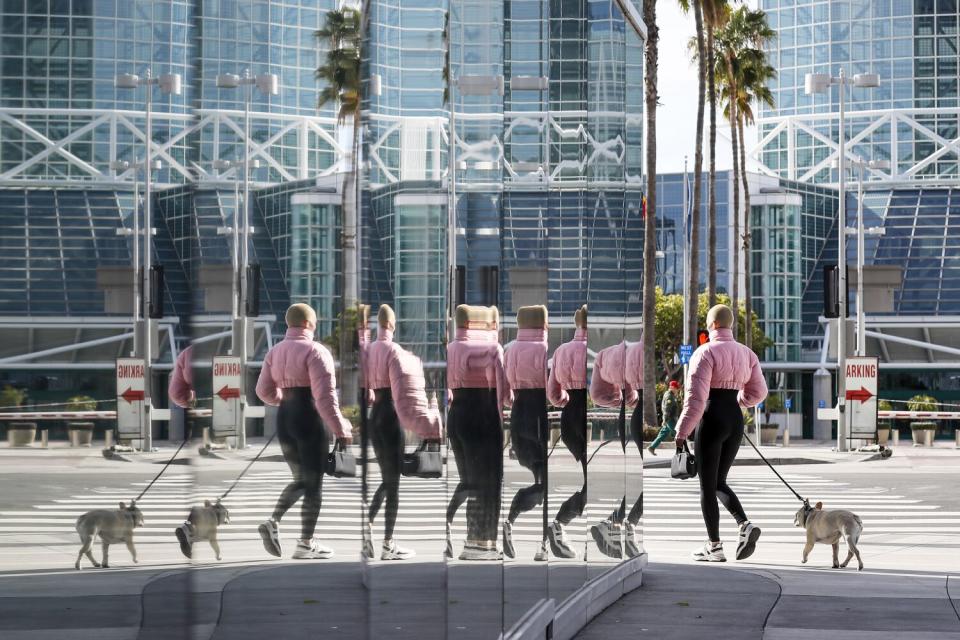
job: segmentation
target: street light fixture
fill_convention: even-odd
[[[865,235],[880,236],[885,235],[885,229],[881,227],[865,228],[863,222],[863,207],[864,197],[863,190],[865,171],[877,171],[888,170],[892,164],[887,160],[872,160],[868,161],[862,158],[850,159],[852,167],[858,170],[858,215],[857,226],[853,228],[847,227],[844,232],[848,235],[855,235],[857,239],[857,313],[856,336],[856,356],[865,356],[865,314],[863,292],[863,269],[865,258]],[[845,176],[841,176],[842,181]]]
[[[824,73],[805,74],[805,93],[809,95],[816,93],[828,93],[831,86],[835,85],[839,86],[839,148],[838,159],[839,177],[838,235],[839,297],[839,311],[837,339],[838,359],[838,427],[837,432],[838,442],[837,451],[844,452],[848,450],[846,404],[846,339],[847,301],[846,288],[847,284],[845,231],[846,227],[845,210],[845,171],[846,153],[845,130],[845,88],[849,86],[860,88],[874,88],[880,85],[879,74],[871,73],[856,74],[851,81],[841,67],[838,78]]]
[[[233,352],[240,357],[242,372],[240,386],[240,423],[237,432],[237,448],[246,447],[246,435],[245,408],[247,403],[246,388],[246,371],[248,356],[249,325],[247,315],[249,309],[247,303],[250,295],[248,277],[249,253],[249,239],[251,234],[249,196],[251,159],[250,158],[250,108],[254,86],[265,96],[277,95],[279,91],[279,77],[273,73],[251,75],[249,69],[245,69],[242,76],[235,74],[221,74],[216,77],[216,87],[223,89],[236,89],[244,86],[244,145],[243,160],[239,163],[243,168],[242,186],[243,192],[241,256],[240,267],[240,308],[234,322],[232,340]]]
[[[151,70],[147,69],[143,77],[133,74],[120,74],[115,77],[115,88],[132,90],[141,87],[146,87],[145,115],[146,119],[145,138],[144,182],[143,243],[143,276],[150,277],[152,262],[151,237],[154,232],[152,224],[152,192],[151,175],[155,164],[152,158],[153,147],[152,128],[152,102],[153,86],[158,87],[164,95],[180,95],[182,91],[182,76],[176,73],[169,73],[154,77]],[[146,451],[152,450],[152,392],[151,394],[153,320],[149,312],[143,320],[143,341],[142,350],[144,362],[144,403],[145,411],[142,416],[141,431],[143,435],[143,446]],[[136,280],[143,289],[143,304],[149,308],[152,301],[151,287],[143,287],[139,275]]]

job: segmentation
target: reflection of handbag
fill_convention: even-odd
[[[405,454],[402,469],[402,475],[410,477],[429,478],[440,478],[442,474],[442,460],[438,441],[423,441],[414,452]]]
[[[328,456],[327,463],[326,474],[339,478],[346,477],[356,477],[356,459],[352,452],[346,449],[345,445],[342,441],[338,440],[333,449]]]
[[[695,456],[689,450],[686,441],[683,441],[682,446],[678,446],[676,452],[671,461],[671,476],[676,479],[688,479],[696,477],[697,473],[697,468]]]

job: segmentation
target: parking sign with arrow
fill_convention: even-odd
[[[116,409],[118,437],[123,438],[137,439],[142,437],[142,417],[144,410],[145,389],[144,370],[144,360],[140,358],[119,358],[116,362],[116,389],[117,405]]]
[[[845,397],[850,417],[850,438],[876,439],[878,404],[877,400],[879,363],[877,357],[851,357],[847,359],[845,376],[846,380],[846,392]]]
[[[212,424],[214,435],[218,436],[235,436],[238,431],[241,412],[239,407],[242,370],[240,358],[235,356],[215,356],[213,360],[213,385],[214,395],[213,399]]]

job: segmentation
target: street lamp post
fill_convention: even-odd
[[[249,69],[245,69],[242,76],[235,74],[221,74],[216,77],[216,87],[223,89],[233,89],[246,86],[244,93],[244,145],[242,167],[242,183],[243,199],[241,236],[239,300],[236,304],[240,307],[238,315],[233,324],[233,335],[232,340],[233,352],[240,357],[242,374],[240,380],[240,413],[237,434],[237,448],[246,447],[246,411],[247,397],[246,392],[249,331],[248,312],[249,285],[248,278],[250,234],[252,230],[250,224],[251,213],[249,200],[250,174],[250,107],[254,86],[267,96],[279,94],[279,77],[273,73],[251,75]]]
[[[152,236],[155,231],[152,225],[152,170],[154,166],[152,160],[152,97],[153,87],[157,86],[165,95],[180,95],[182,90],[182,78],[180,74],[168,73],[153,77],[151,69],[147,69],[143,77],[133,74],[121,74],[115,77],[115,88],[128,89],[135,89],[142,86],[146,88],[145,115],[146,119],[145,130],[146,149],[144,165],[143,254],[143,277],[150,278],[152,262]],[[142,350],[144,362],[144,405],[145,411],[142,417],[141,429],[144,451],[152,450],[152,338],[154,330],[152,315],[149,311],[152,300],[151,286],[143,287],[140,280],[143,296],[143,302],[148,311],[143,320],[143,331]]]
[[[837,339],[838,359],[838,374],[837,378],[838,396],[838,406],[837,451],[844,452],[848,450],[848,429],[846,409],[846,339],[847,301],[846,288],[847,284],[845,231],[846,227],[845,210],[845,171],[846,153],[845,130],[845,87],[850,86],[861,88],[874,88],[880,85],[879,75],[870,73],[856,74],[852,80],[846,77],[845,71],[841,67],[838,78],[822,73],[810,73],[805,75],[805,94],[810,95],[816,93],[828,93],[831,86],[836,84],[839,88],[839,141],[838,164],[840,178],[839,183],[838,229],[839,311]]]

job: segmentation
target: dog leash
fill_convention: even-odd
[[[809,505],[809,500],[801,496],[777,471],[773,466],[763,455],[749,437],[744,433],[744,437],[747,441],[760,457],[781,481],[795,496],[795,497],[806,505]]]
[[[242,478],[253,464],[255,462],[259,459],[273,440],[277,432],[275,431],[266,442],[258,453],[247,465],[235,480],[231,486],[216,500],[219,502],[226,498],[229,493],[234,489]]]
[[[142,497],[162,475],[172,463],[177,456],[190,439],[190,435],[189,432],[171,458],[166,463],[160,471],[132,502],[134,504],[142,498]]]

